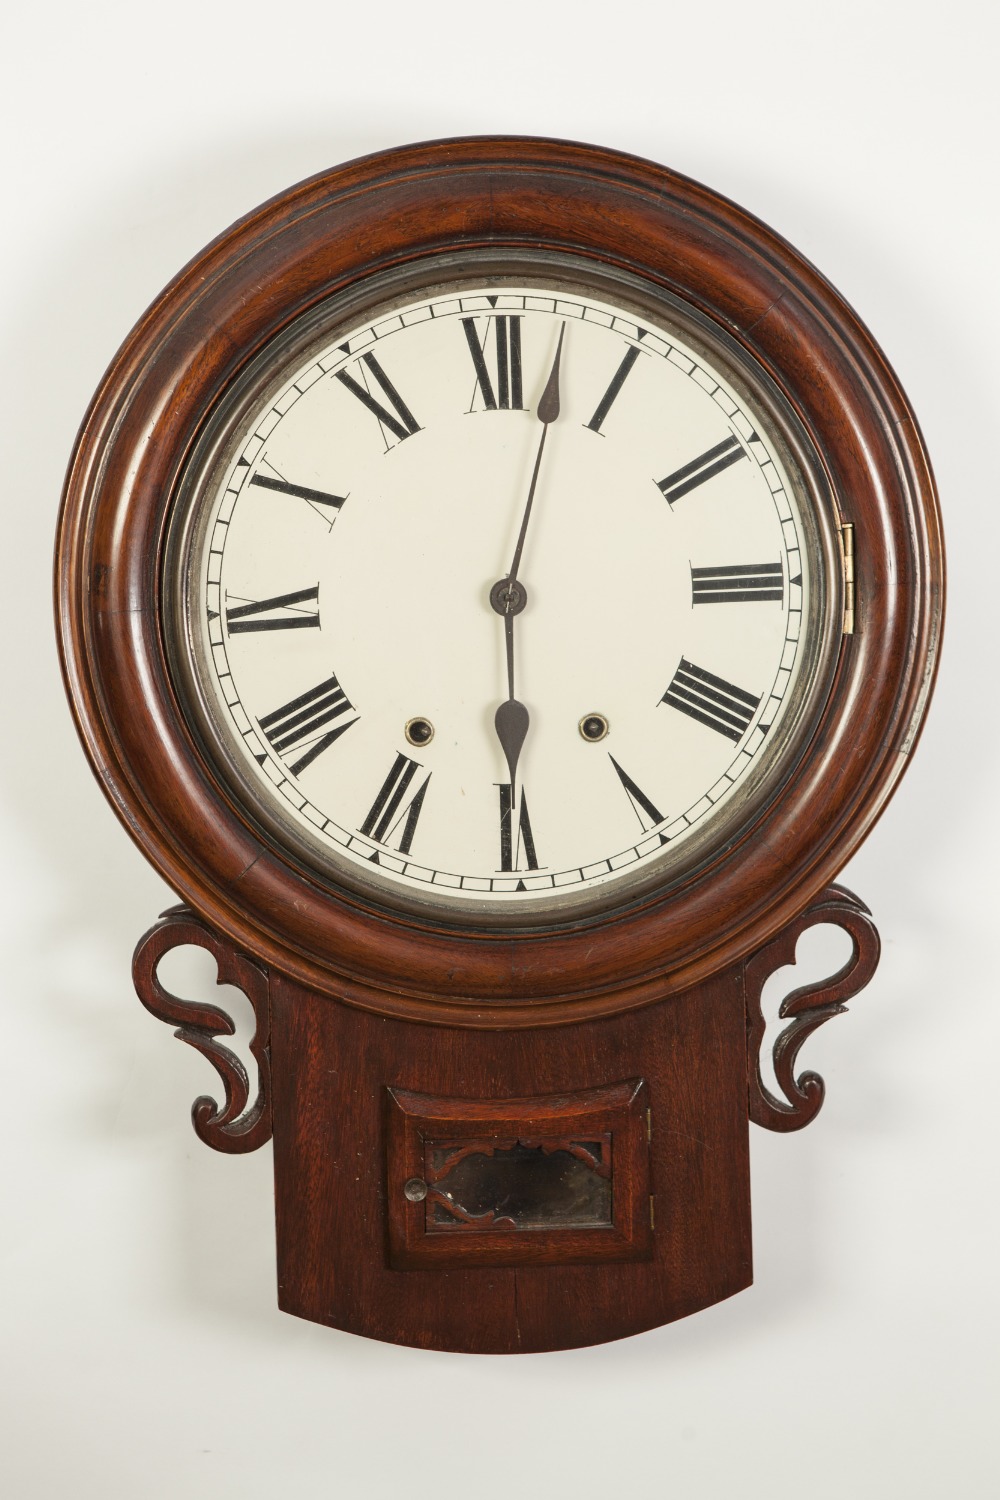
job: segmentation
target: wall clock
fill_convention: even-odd
[[[141,1000],[216,1065],[225,1097],[194,1102],[194,1127],[206,1143],[234,1153],[274,1138],[279,1298],[286,1311],[377,1338],[457,1351],[512,1352],[584,1345],[660,1325],[734,1293],[751,1282],[748,1124],[798,1129],[820,1108],[822,1079],[797,1067],[801,1043],[870,978],[879,942],[866,907],[832,880],[872,825],[908,761],[933,684],[941,622],[944,560],[930,469],[906,399],[871,336],[823,278],[772,231],[718,195],[659,166],[601,149],[551,141],[489,138],[408,147],[334,169],[276,198],[222,235],[179,274],[130,335],[93,400],[68,474],[56,561],[59,619],[67,687],[86,750],[121,820],[182,901],[139,942],[133,971]],[[182,942],[205,946],[256,1009],[255,1085],[219,1038],[233,1031],[223,1011],[168,995],[156,976],[162,954]],[[773,1058],[780,1096],[761,1079],[761,987],[810,924],[845,927],[853,952],[842,972],[785,1000]]]

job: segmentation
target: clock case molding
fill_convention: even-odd
[[[748,1120],[785,1131],[812,1120],[824,1096],[820,1078],[795,1072],[801,1043],[870,978],[879,942],[866,907],[832,881],[879,816],[914,748],[935,676],[943,608],[944,558],[933,480],[914,417],[884,356],[853,312],[812,266],[758,220],[706,188],[654,164],[593,147],[531,139],[480,138],[419,145],[356,161],[304,182],[235,224],[190,263],[145,314],[110,367],[85,419],[66,481],[56,558],[57,613],[66,686],[88,756],[122,823],[183,902],[139,942],[133,971],[141,1000],[212,1061],[224,1083],[224,1102],[195,1101],[194,1127],[206,1143],[233,1153],[274,1138],[280,1303],[291,1312],[372,1336],[431,1347],[496,1352],[569,1347],[649,1328],[725,1297],[751,1282]],[[550,250],[637,276],[686,302],[763,368],[811,440],[853,545],[854,623],[843,635],[829,690],[787,779],[732,842],[669,888],[596,915],[507,933],[388,909],[291,861],[231,794],[192,734],[173,684],[163,626],[163,559],[170,513],[188,461],[223,394],[270,342],[323,300],[373,275],[470,248],[492,253]],[[471,1153],[498,1182],[520,1152],[540,1164],[565,1159],[601,1204],[601,1174],[614,1182],[608,1221],[579,1231],[566,1223],[519,1235],[490,1209],[448,1216],[435,1182]],[[224,1011],[171,997],[156,978],[161,955],[182,942],[205,946],[255,1006],[258,1089],[219,1037],[234,1031]],[[799,933],[819,921],[847,929],[853,953],[839,975],[787,997],[772,1060],[781,1098],[762,1081],[760,992],[769,973],[792,960]]]
[[[152,306],[121,349],[91,405],[68,476],[57,557],[58,612],[68,690],[90,759],[126,828],[168,882],[214,929],[307,986],[381,1013],[474,1026],[536,1026],[617,1012],[686,988],[759,948],[822,891],[864,837],[892,790],[918,733],[936,663],[943,590],[942,548],[932,479],[913,415],[886,361],[859,320],[815,270],[768,228],[708,190],[652,164],[589,147],[542,141],[494,139],[416,146],[349,164],[308,181],[242,220],[196,257]],[[798,766],[778,797],[741,839],[676,890],[588,920],[585,944],[575,923],[513,936],[406,918],[341,891],[287,862],[222,787],[188,729],[173,690],[160,624],[161,560],[171,502],[187,459],[218,395],[270,340],[317,302],[375,272],[459,248],[559,250],[638,274],[690,302],[761,363],[814,441],[843,515],[854,526],[857,615],[854,635],[844,637],[833,688]]]

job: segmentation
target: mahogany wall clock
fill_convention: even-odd
[[[879,947],[869,913],[832,879],[870,828],[908,761],[934,681],[944,566],[932,477],[912,413],[879,348],[831,286],[775,233],[718,195],[657,165],[600,149],[552,141],[488,138],[412,146],[340,167],[282,194],[225,233],[181,272],[131,333],[93,400],[69,471],[57,555],[59,621],[68,690],[87,752],[121,820],[182,901],[138,944],[134,971],[140,999],[219,1069],[225,1099],[195,1101],[195,1130],[217,1150],[248,1151],[274,1136],[280,1306],[302,1316],[378,1338],[453,1350],[511,1352],[583,1345],[659,1325],[735,1293],[751,1282],[748,1123],[795,1130],[819,1110],[824,1085],[796,1063],[802,1040],[871,977]],[[224,1013],[167,995],[155,974],[164,951],[192,941],[207,947],[256,1008],[256,1087],[218,1037],[233,1030]],[[760,988],[815,922],[845,927],[854,951],[839,975],[786,999],[773,1061],[782,1098],[762,1084]]]

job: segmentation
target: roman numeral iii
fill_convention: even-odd
[[[258,601],[251,601],[225,608],[229,634],[309,628],[318,628],[320,624],[319,608],[310,608],[309,605],[318,605],[318,584],[313,587]]]
[[[730,436],[658,482],[658,487],[672,506],[678,500],[740,460],[746,457],[745,451],[735,436]]]
[[[413,415],[374,354],[365,353],[355,367],[361,380],[344,370],[336,371],[336,377],[377,419],[383,432],[383,439],[386,430],[401,441],[421,430]],[[391,407],[392,411],[369,390],[372,377]]]
[[[760,702],[759,698],[682,658],[674,677],[660,701],[678,710],[736,743],[743,737]]]
[[[480,396],[487,410],[508,409],[522,409],[521,316],[496,315],[488,317],[482,342],[477,329],[477,320],[471,317],[461,319],[476,376],[476,386],[470,411],[474,408],[476,395]],[[487,361],[487,348],[491,343],[495,383]]]
[[[328,679],[258,720],[259,726],[274,750],[284,757],[286,751],[305,751],[289,767],[291,774],[299,774],[356,722],[356,717],[321,733],[327,725],[354,709],[334,675]]]
[[[360,828],[362,834],[387,845],[400,823],[405,820],[397,848],[402,854],[409,854],[430,779],[429,773],[416,792],[408,799],[407,794],[419,767],[417,763],[398,752],[391,769]]]
[[[692,604],[766,601],[783,602],[783,576],[781,562],[771,563],[692,568]]]

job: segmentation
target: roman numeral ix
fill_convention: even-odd
[[[476,389],[481,396],[487,410],[522,408],[521,316],[496,315],[487,318],[487,328],[481,343],[476,325],[476,319],[469,317],[461,319],[476,375]],[[485,351],[488,343],[490,325],[492,325],[496,379],[495,387],[487,363]]]
[[[516,824],[516,837],[511,784],[499,784],[500,810],[500,869],[504,872],[510,872],[522,868],[533,870],[539,868],[525,795],[522,789]]]
[[[378,420],[382,428],[388,431],[401,441],[421,430],[414,417],[374,354],[365,353],[355,367],[361,377],[360,381],[345,370],[336,371],[336,377]],[[391,407],[391,412],[369,389],[365,368],[374,378]]]
[[[405,797],[419,768],[419,764],[398,752],[391,769],[359,830],[362,834],[386,845],[405,815],[405,821],[397,849],[404,854],[409,854],[430,779],[430,772],[408,803]],[[377,853],[371,858],[378,863]]]
[[[308,605],[318,605],[318,584],[313,587],[258,601],[249,601],[236,606],[226,606],[226,620],[230,634],[319,627],[320,619],[318,608],[309,610]]]
[[[747,456],[737,437],[731,435],[724,440],[658,482],[658,487],[672,506],[678,500],[740,460]]]
[[[258,720],[259,726],[274,750],[284,757],[285,751],[306,751],[288,767],[292,774],[299,774],[348,729],[358,721],[356,717],[321,733],[325,726],[354,709],[333,674],[328,679]]]
[[[682,658],[674,677],[660,701],[671,706],[737,743],[746,731],[760,702],[759,698],[714,675]]]
[[[727,602],[783,601],[783,579],[782,566],[780,562],[771,563],[692,568],[692,604],[705,604]]]

